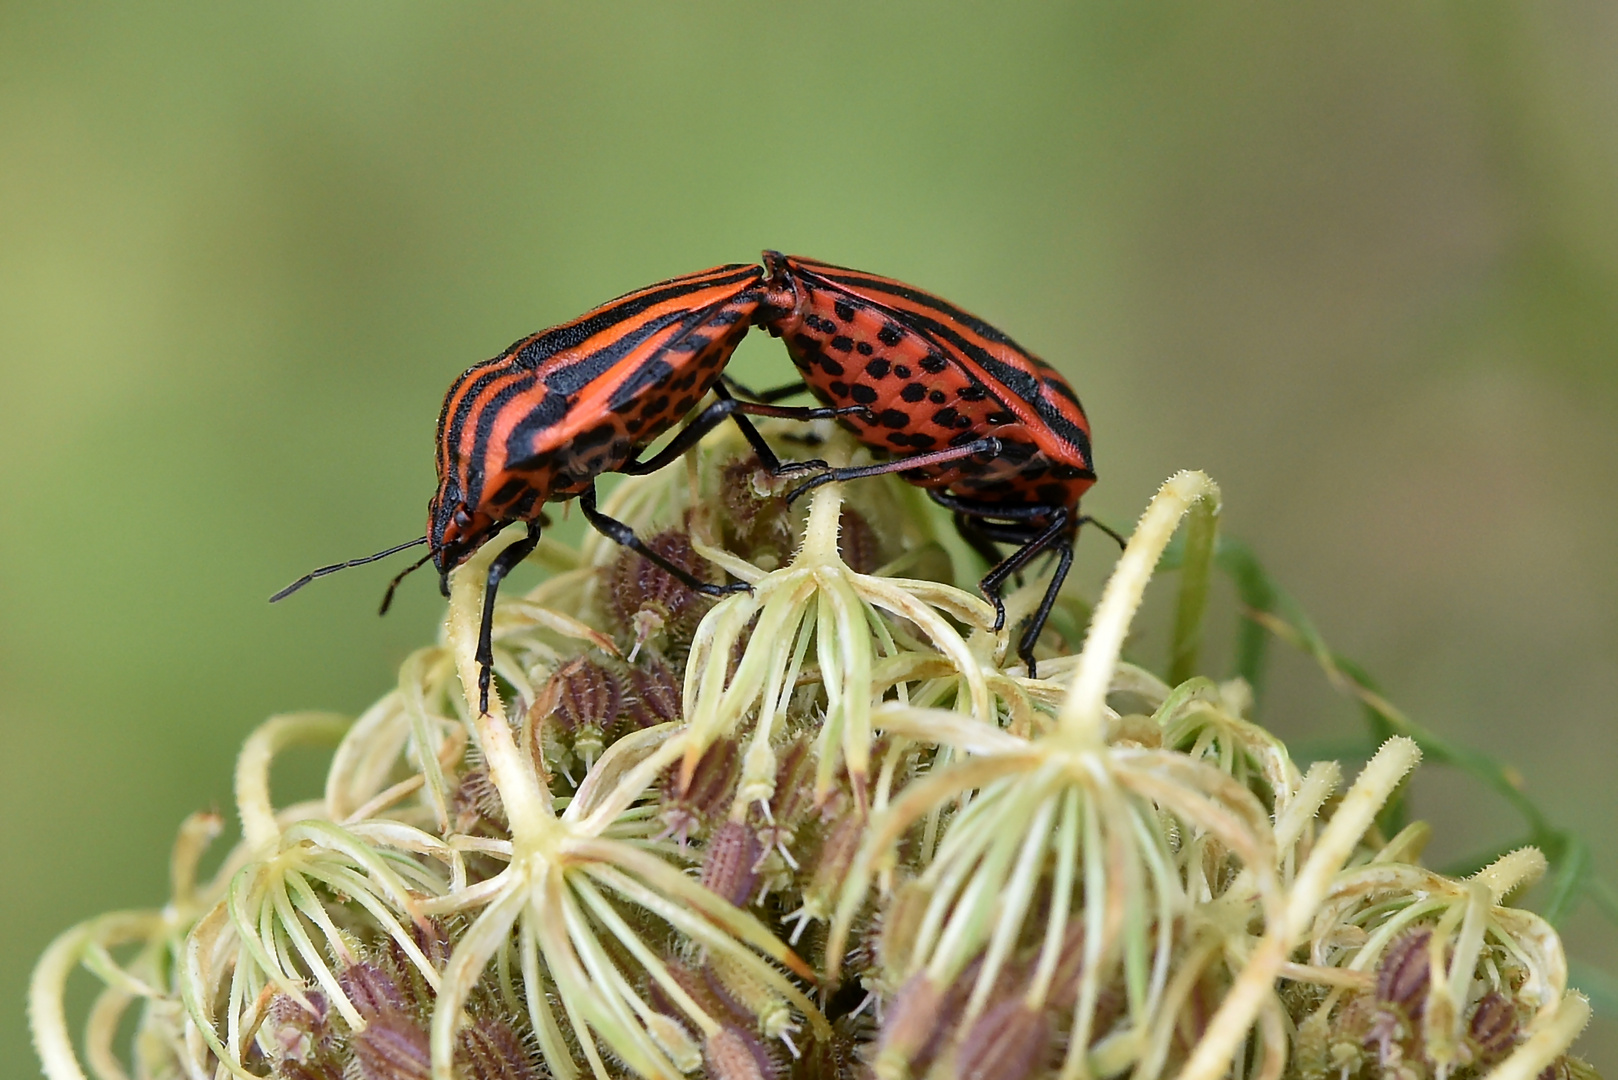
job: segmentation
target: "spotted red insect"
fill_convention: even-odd
[[[1070,567],[1077,529],[1090,518],[1078,514],[1080,499],[1095,481],[1089,426],[1078,397],[1061,374],[994,327],[925,290],[888,278],[767,250],[768,294],[755,320],[783,341],[810,390],[823,402],[844,412],[843,420],[867,446],[897,457],[871,466],[828,470],[799,488],[794,496],[820,483],[892,472],[928,490],[932,499],[952,511],[961,534],[992,566],[979,587],[996,609],[996,631],[1004,625],[1003,587],[1043,551],[1057,556],[1052,578],[1016,649],[1032,676],[1036,670],[1033,650]],[[1003,559],[995,544],[1017,545]]]
[[[588,522],[611,539],[633,549],[693,589],[711,596],[748,588],[745,584],[716,585],[700,580],[640,541],[629,527],[598,510],[595,480],[602,472],[647,473],[671,462],[717,424],[732,416],[769,470],[823,466],[824,462],[781,464],[742,413],[803,418],[836,415],[838,410],[789,408],[733,398],[717,380],[765,297],[762,267],[737,263],[675,278],[623,295],[571,321],[521,339],[495,357],[468,369],[450,386],[436,429],[438,488],[429,503],[427,535],[372,555],[317,569],[271,597],[280,600],[316,578],[426,543],[430,552],[392,581],[381,605],[384,613],[401,578],[431,559],[447,596],[448,574],[514,521],[528,523],[527,535],[500,552],[488,570],[477,658],[480,664],[480,708],[486,710],[492,663],[492,614],[499,583],[538,545],[545,503],[576,498]],[[718,397],[652,458],[641,460],[638,454],[677,423],[710,391]]]

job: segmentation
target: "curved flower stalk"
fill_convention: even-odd
[[[171,901],[163,910],[112,912],[77,925],[54,940],[36,966],[29,989],[29,1014],[35,1045],[47,1075],[56,1080],[83,1080],[63,1004],[68,976],[81,964],[103,982],[84,1031],[85,1055],[96,1077],[126,1076],[114,1041],[128,1008],[138,1001],[145,1004],[140,1023],[142,1036],[133,1048],[136,1070],[142,1076],[175,1075],[188,1055],[185,1014],[167,979],[180,940],[207,905],[201,894],[212,891],[195,879],[199,861],[223,825],[217,813],[197,813],[182,823],[170,860]],[[134,957],[120,963],[113,950],[134,947]]]
[[[496,682],[487,714],[473,711],[482,572],[503,545],[496,540],[455,576],[444,639],[409,656],[393,689],[355,721],[312,713],[273,719],[246,740],[235,785],[243,837],[208,880],[195,867],[221,822],[202,814],[182,828],[167,907],[100,917],[64,933],[39,962],[29,998],[36,1043],[50,1079],[507,1080],[713,1077],[717,1080],[950,1077],[1421,1080],[1567,1080],[1592,1074],[1566,1051],[1587,1015],[1550,926],[1506,901],[1544,862],[1527,849],[1459,881],[1420,867],[1424,825],[1384,839],[1375,823],[1419,756],[1408,739],[1390,739],[1344,792],[1334,762],[1298,769],[1280,740],[1253,721],[1248,682],[1211,680],[1200,668],[1201,620],[1216,543],[1217,491],[1200,473],[1175,476],[1151,503],[1090,617],[1083,650],[1066,656],[1077,629],[1053,619],[1036,680],[1008,662],[984,601],[958,583],[918,492],[894,478],[823,487],[794,509],[733,434],[717,432],[678,468],[624,482],[603,507],[692,575],[747,580],[753,590],[713,604],[635,554],[590,538],[577,551],[546,541],[534,556],[552,576],[493,612]],[[1170,535],[1187,515],[1168,681],[1120,655]],[[278,808],[269,796],[269,764],[287,745],[336,743],[322,799]],[[103,984],[76,1054],[61,996],[80,965]],[[1008,599],[1011,628],[1040,592],[1037,577]],[[815,453],[836,459],[852,450],[829,429]],[[138,1002],[133,1045],[117,1047],[119,1024]]]

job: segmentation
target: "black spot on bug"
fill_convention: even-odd
[[[907,365],[899,364],[893,368],[895,376],[901,379],[909,379],[913,373]]]
[[[972,383],[958,391],[958,396],[965,401],[981,401],[988,397],[988,389],[982,383]]]
[[[818,357],[820,366],[828,375],[835,376],[841,376],[846,372],[842,364],[823,354]]]
[[[859,341],[856,345],[856,349],[861,355],[870,356],[874,351],[872,346],[867,341]]]
[[[946,396],[942,391],[934,390],[929,393],[928,400],[934,404],[942,404],[946,401]]]
[[[986,422],[993,425],[1002,425],[1016,422],[1016,416],[1010,412],[1000,411],[989,413],[985,418]]]
[[[878,418],[878,422],[881,426],[898,429],[908,427],[910,423],[910,415],[898,409],[889,409],[882,412]]]
[[[937,353],[929,353],[918,362],[924,371],[935,374],[943,371],[947,365],[945,357]]]
[[[818,351],[819,342],[810,335],[799,332],[793,334],[793,344],[806,355]]]
[[[963,415],[958,418],[955,424],[955,428],[962,429],[974,427],[974,423],[971,417]]]
[[[643,409],[643,415],[655,417],[662,416],[669,410],[670,398],[667,394],[661,394],[646,402]]]
[[[890,362],[884,358],[877,358],[870,361],[865,368],[866,374],[872,378],[881,379],[886,377],[892,368]]]
[[[933,423],[946,428],[955,426],[960,415],[954,407],[947,407],[937,411],[932,417]]]
[[[900,328],[890,324],[883,327],[878,334],[878,338],[884,345],[891,346],[896,345],[904,336],[904,331]]]
[[[830,383],[828,388],[832,395],[841,398],[847,398],[850,393],[850,388],[848,384],[839,380],[835,380]]]
[[[962,431],[951,437],[949,441],[949,446],[954,447],[959,447],[977,440],[979,436],[974,431]]]
[[[878,396],[875,389],[865,384],[855,384],[851,390],[852,397],[855,402],[868,405],[877,402]]]
[[[1069,480],[1078,479],[1086,475],[1086,470],[1068,463],[1055,463],[1051,469],[1051,475],[1055,478],[1061,480]]]
[[[845,335],[839,335],[830,342],[830,347],[837,351],[845,353],[852,351],[853,347],[852,339]]]
[[[936,445],[938,440],[933,436],[920,432],[911,433],[910,440],[910,445],[914,448],[920,450],[929,449]]]
[[[896,447],[908,447],[910,440],[909,434],[903,431],[899,431],[891,434],[886,437],[886,442],[890,445]]]
[[[914,403],[920,402],[926,395],[926,389],[921,383],[910,383],[903,388],[900,395],[903,400],[907,402]]]
[[[846,322],[852,320],[855,315],[855,310],[852,305],[844,301],[835,301],[834,308],[838,318]]]

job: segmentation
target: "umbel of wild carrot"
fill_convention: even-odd
[[[304,1080],[882,1077],[1092,1078],[1565,1077],[1594,1075],[1567,1050],[1589,1015],[1550,924],[1508,901],[1547,869],[1538,850],[1518,849],[1464,878],[1422,867],[1423,826],[1385,835],[1386,810],[1420,756],[1411,738],[1389,738],[1350,779],[1335,761],[1298,767],[1281,740],[1253,720],[1249,685],[1201,675],[1197,649],[1217,531],[1219,491],[1198,472],[1175,475],[1149,504],[1093,609],[1066,597],[1039,643],[1038,680],[1016,658],[1018,622],[1043,600],[1038,575],[1011,597],[1002,631],[981,596],[954,584],[948,538],[915,490],[891,478],[822,486],[794,507],[737,436],[718,432],[680,469],[625,481],[605,507],[696,579],[748,581],[752,589],[714,602],[637,555],[593,537],[577,550],[545,540],[533,554],[550,576],[493,612],[495,684],[487,713],[477,702],[483,566],[505,546],[494,539],[455,577],[443,638],[406,659],[397,686],[357,719],[307,713],[273,718],[247,738],[235,776],[241,838],[207,878],[197,868],[223,821],[199,814],[182,825],[164,907],[105,915],[65,932],[38,962],[29,1003],[37,1050],[51,1080],[236,1076]],[[1171,684],[1123,656],[1136,608],[1175,532],[1180,532]],[[276,754],[300,743],[334,746],[323,796],[278,806],[267,781]],[[87,1015],[70,1023],[63,994],[80,966],[102,987]],[[860,450],[831,433],[824,454],[857,465]]]

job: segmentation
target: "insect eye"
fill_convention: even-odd
[[[472,523],[472,515],[465,506],[460,506],[454,511],[453,518],[454,522],[459,528],[464,529],[468,528]]]

